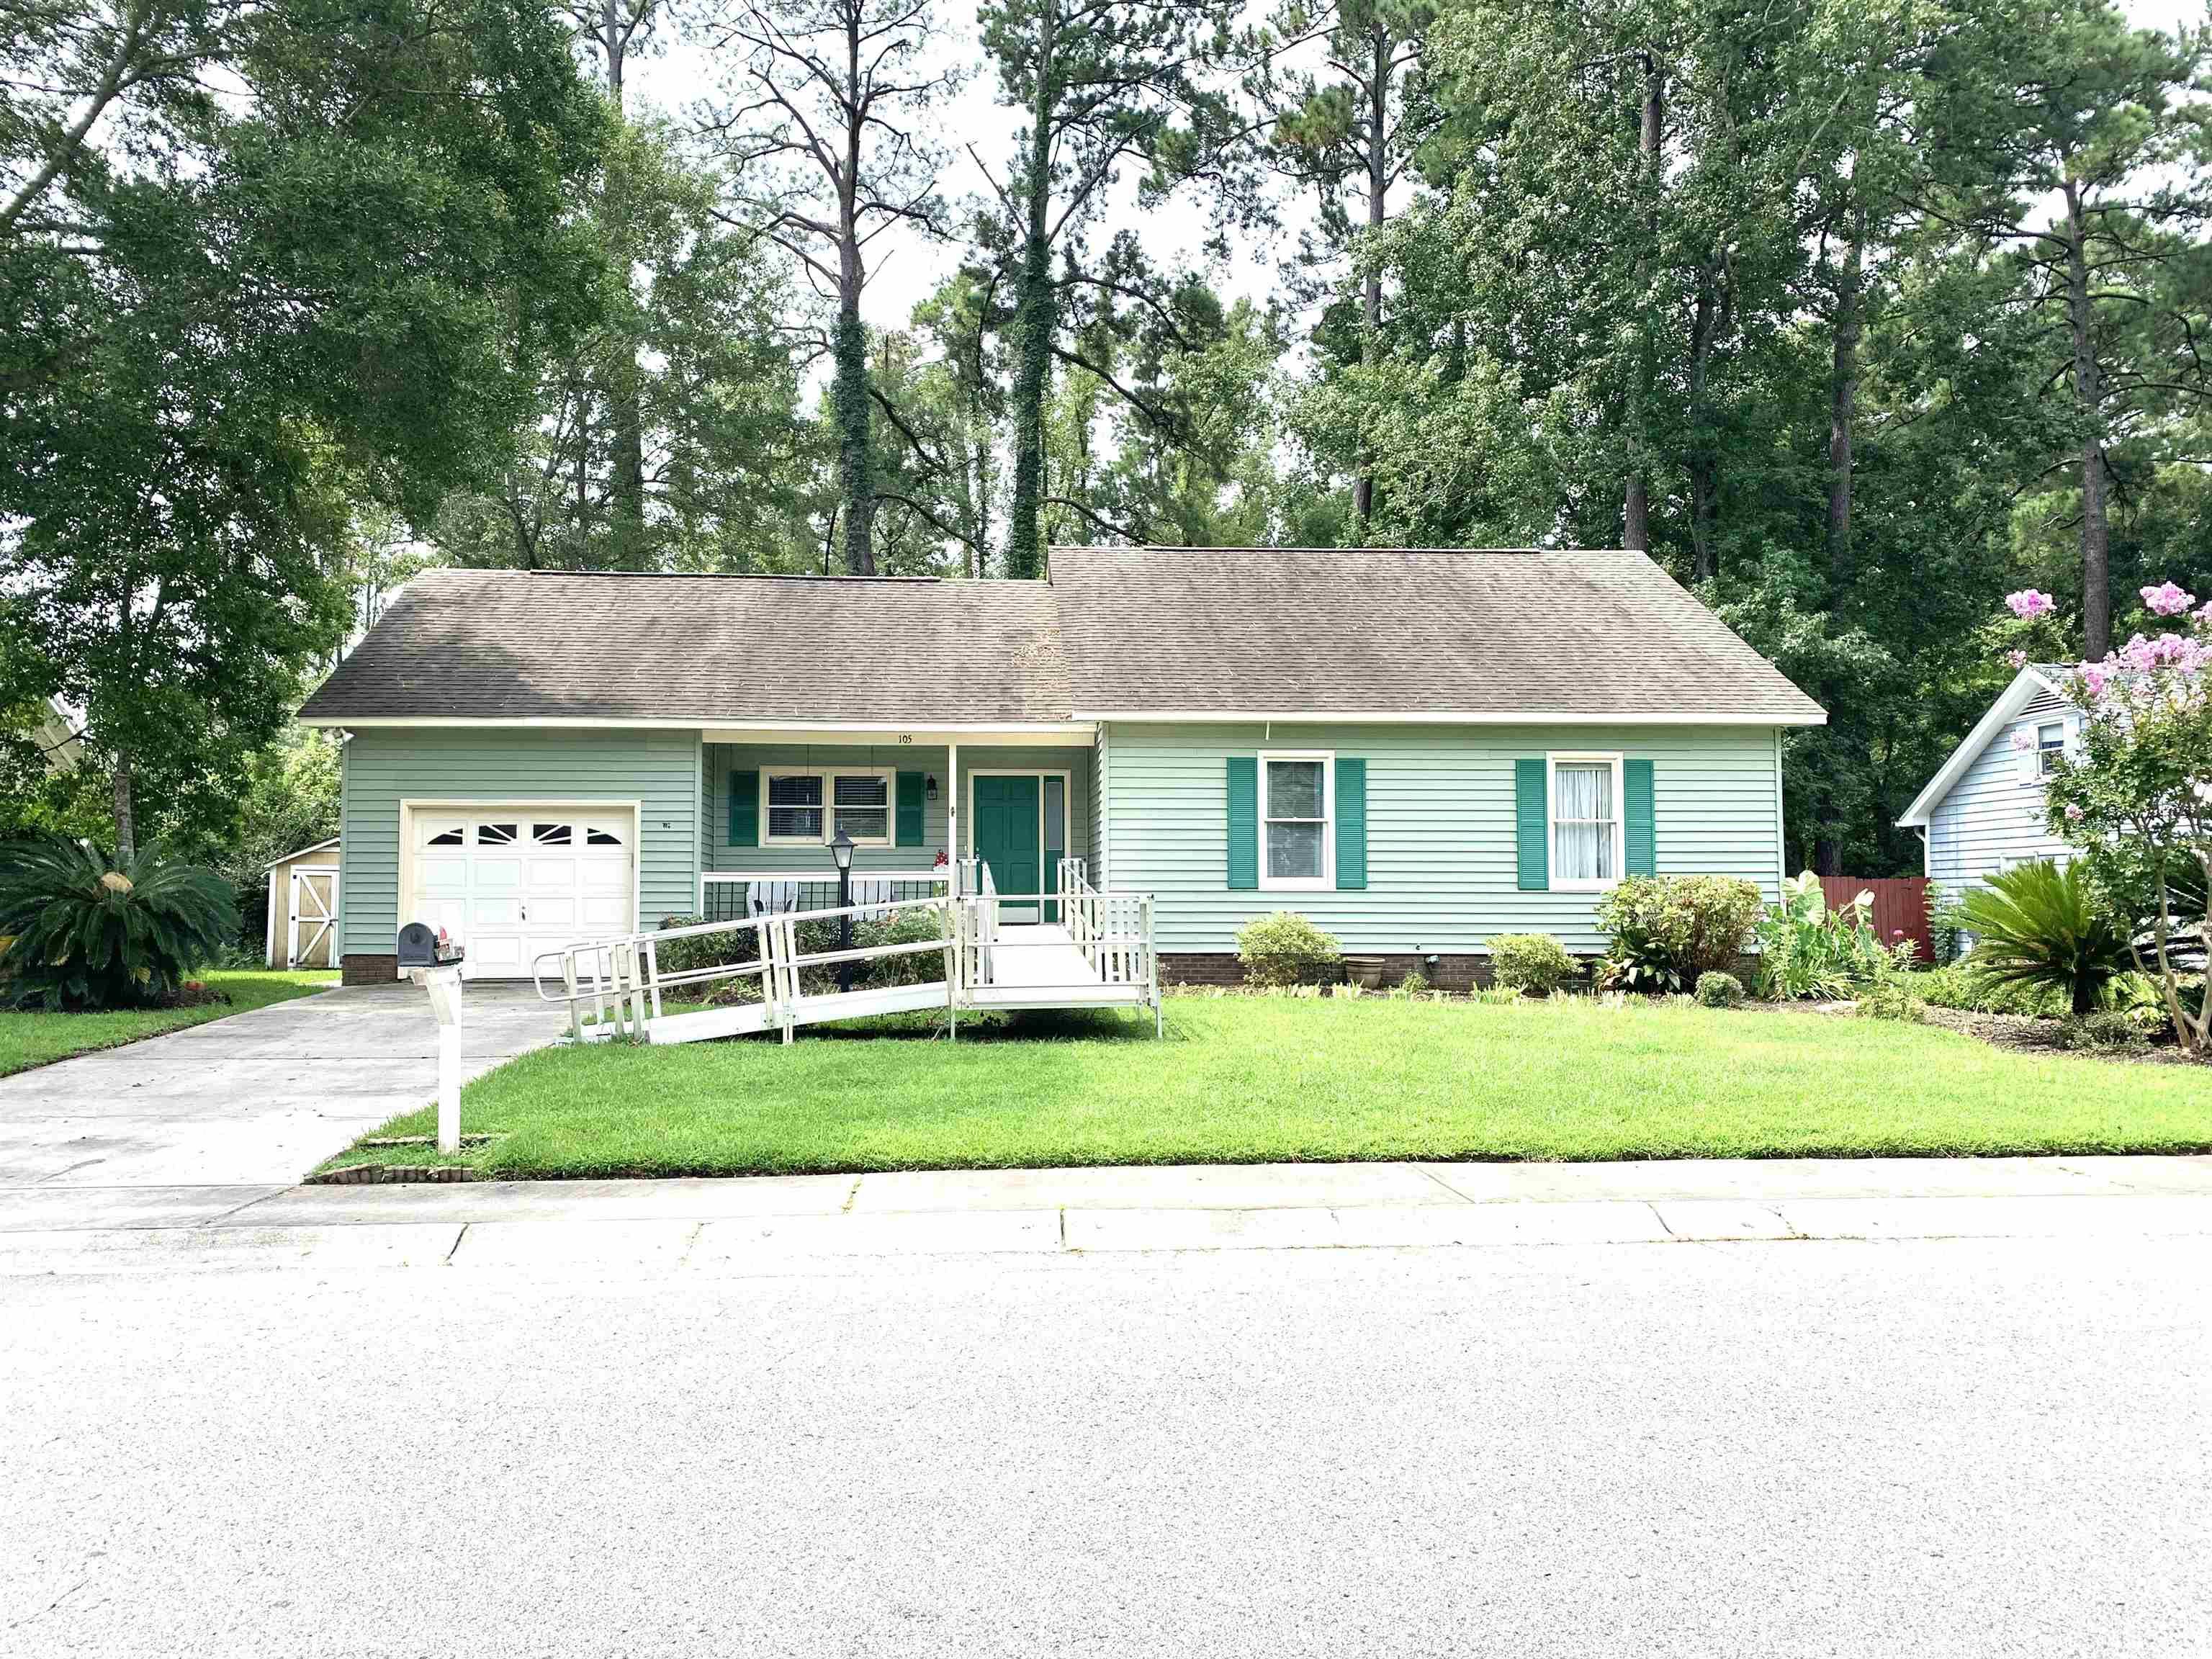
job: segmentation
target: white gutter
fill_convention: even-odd
[[[1555,711],[1537,709],[1504,711],[1283,710],[1279,709],[1076,710],[1078,721],[1146,723],[1280,723],[1292,725],[1330,724],[1514,726],[1538,724],[1602,726],[1728,726],[1761,729],[1784,726],[1818,726],[1827,723],[1826,711],[1816,708],[1809,714],[1753,715],[1740,714]]]

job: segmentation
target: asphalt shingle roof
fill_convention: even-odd
[[[769,721],[936,726],[1060,722],[1098,715],[1155,714],[1557,715],[1796,723],[1820,720],[1820,708],[1641,552],[1186,549],[1056,548],[1049,582],[430,570],[411,581],[302,711],[308,720],[637,720],[732,726]]]
[[[742,723],[747,720],[951,724],[1066,720],[1068,694],[1054,593],[1044,584],[796,577],[672,576],[440,569],[416,577],[301,711],[307,719],[596,719]]]
[[[1263,714],[1342,713],[1679,716],[1758,723],[1817,721],[1820,709],[1642,552],[1613,550],[1174,550],[1098,547],[1054,549],[1052,563],[1078,715],[1218,710]]]

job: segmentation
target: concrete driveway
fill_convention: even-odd
[[[424,992],[410,984],[334,989],[0,1079],[0,1208],[7,1206],[9,1188],[70,1186],[88,1188],[289,1183],[361,1133],[435,1097],[434,1027]],[[540,1001],[529,987],[470,987],[463,1018],[465,1073],[471,1079],[515,1055],[552,1041],[564,1026],[561,1010]]]

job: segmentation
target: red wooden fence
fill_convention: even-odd
[[[1862,892],[1874,895],[1870,921],[1878,936],[1887,944],[1901,935],[1913,941],[1923,961],[1933,962],[1934,953],[1926,878],[1859,878],[1842,876],[1820,878],[1825,899],[1831,909],[1841,909],[1851,904]]]

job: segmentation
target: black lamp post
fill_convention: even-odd
[[[841,829],[830,846],[838,873],[838,907],[840,910],[839,949],[847,951],[852,947],[851,886],[851,866],[854,844],[848,836]],[[850,991],[853,963],[848,960],[840,963],[838,971],[840,993]]]

